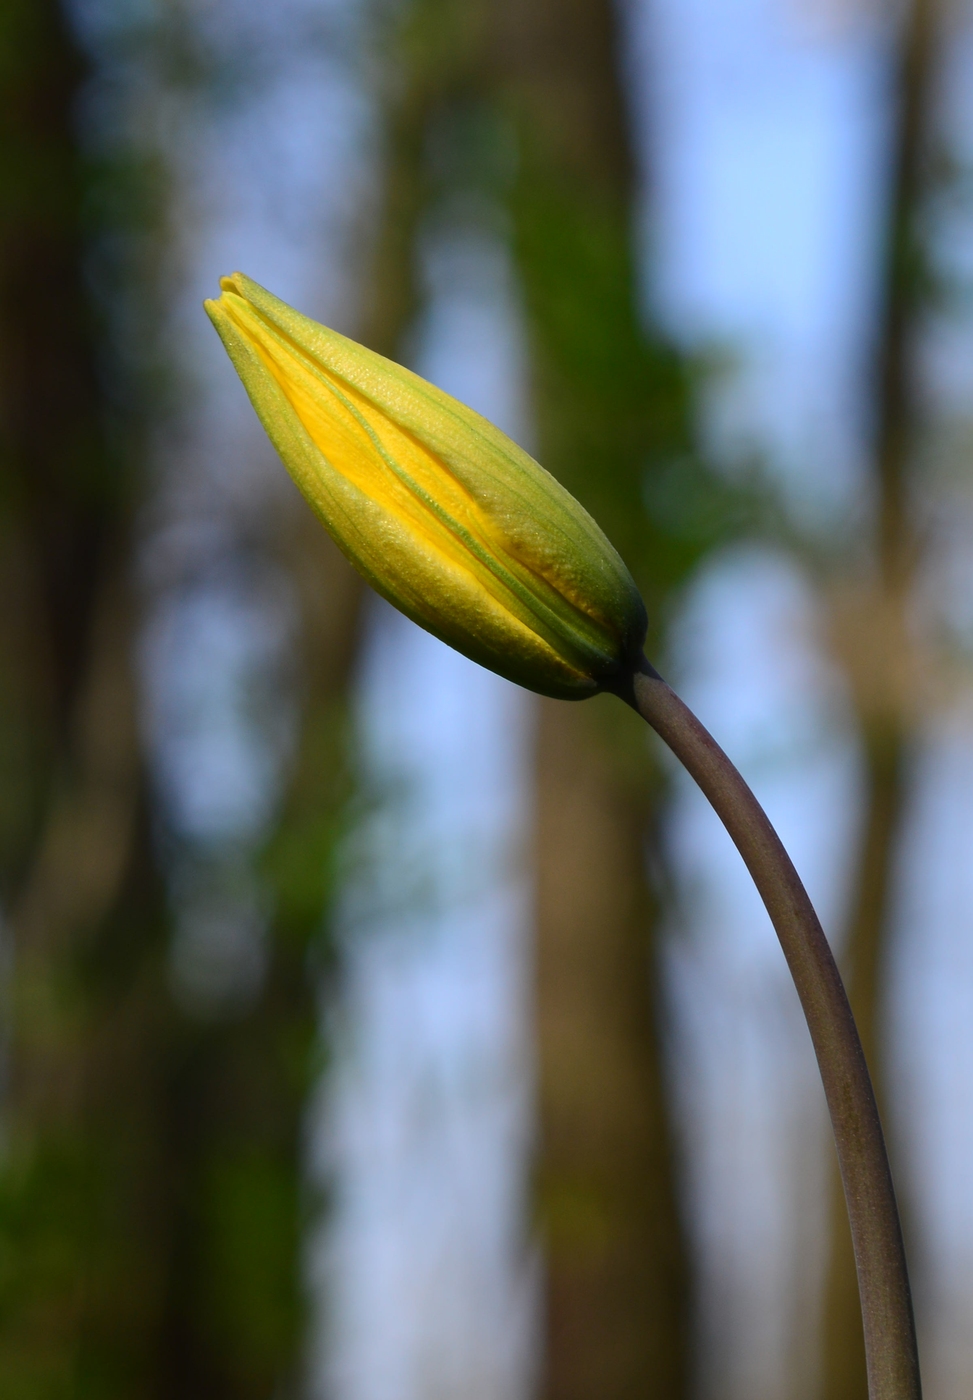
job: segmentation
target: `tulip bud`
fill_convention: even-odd
[[[241,273],[222,280],[223,296],[204,303],[259,416],[289,472],[344,553],[378,592],[425,629],[479,663],[537,692],[571,700],[616,687],[638,662],[646,630],[645,606],[624,563],[591,517],[553,477],[488,421],[415,374],[294,311]]]

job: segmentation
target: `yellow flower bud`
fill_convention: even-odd
[[[623,562],[592,518],[554,478],[487,420],[413,373],[294,311],[241,273],[221,281],[223,295],[204,304],[274,446],[296,483],[345,554],[377,591],[422,627],[481,664],[535,691],[561,698],[581,698],[614,686],[637,663],[646,629],[645,607]]]

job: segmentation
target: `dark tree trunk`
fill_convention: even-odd
[[[689,1395],[690,1272],[677,1198],[671,1120],[666,1093],[656,967],[658,911],[648,885],[647,860],[658,790],[643,744],[619,706],[542,703],[539,710],[537,824],[537,983],[540,1123],[537,1200],[546,1260],[544,1394],[547,1400],[625,1400],[646,1394],[677,1400]],[[506,0],[493,8],[495,60],[503,106],[518,135],[518,168],[509,200],[530,340],[539,458],[593,513],[633,569],[649,606],[653,639],[659,635],[661,603],[681,580],[689,561],[651,524],[643,505],[644,478],[667,459],[692,452],[686,369],[668,346],[641,324],[632,236],[636,212],[635,167],[621,69],[621,40],[614,7],[606,0]]]

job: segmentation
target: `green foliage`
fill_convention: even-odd
[[[275,907],[274,919],[279,945],[299,962],[308,952],[319,956],[326,951],[327,941],[321,937],[322,911],[330,908],[338,880],[336,854],[347,831],[350,805],[354,790],[350,761],[351,739],[348,700],[339,683],[332,694],[316,695],[312,689],[306,696],[299,761],[295,764],[286,806],[262,854],[260,869],[273,892]],[[340,671],[328,677],[332,684],[340,679]]]
[[[551,166],[523,125],[519,168],[511,199],[517,264],[522,279],[534,357],[535,399],[545,463],[597,518],[634,573],[650,612],[650,645],[656,645],[666,602],[707,550],[738,526],[742,512],[729,487],[704,466],[695,442],[694,395],[698,379],[690,362],[671,344],[647,328],[640,313],[628,208],[610,189],[580,185],[574,172]]]
[[[303,1308],[294,1260],[300,1257],[300,1228],[302,1220],[294,1165],[287,1154],[276,1158],[245,1143],[239,1150],[208,1162],[201,1203],[204,1267],[200,1281],[201,1310],[214,1349],[230,1358],[241,1394],[248,1388],[265,1395],[280,1370],[281,1360],[293,1357],[301,1335]],[[254,1385],[255,1377],[264,1377],[263,1384]]]

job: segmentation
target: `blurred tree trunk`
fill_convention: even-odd
[[[144,1168],[157,1127],[153,1094],[144,1092],[161,1012],[150,986],[164,949],[165,900],[150,833],[145,771],[138,734],[132,648],[139,617],[130,580],[132,523],[138,483],[129,458],[109,445],[92,315],[83,288],[85,167],[74,142],[71,119],[85,70],[53,0],[18,1],[5,10],[0,97],[5,137],[0,232],[0,334],[3,485],[0,558],[5,605],[0,625],[4,746],[0,825],[2,897],[11,947],[5,1156],[0,1194],[0,1384],[7,1395],[144,1394],[142,1365],[160,1273],[159,1220],[152,1197],[159,1180]]]
[[[867,581],[838,594],[833,617],[835,645],[850,678],[861,737],[864,763],[864,818],[844,959],[849,994],[880,1101],[887,1106],[882,1069],[882,1010],[899,838],[908,794],[921,682],[914,662],[909,617],[919,553],[909,478],[920,426],[916,360],[917,340],[928,301],[928,276],[920,240],[920,222],[930,187],[937,19],[937,0],[911,0],[901,20],[894,99],[897,105],[893,139],[887,231],[873,384],[874,420],[875,531]],[[822,1396],[827,1400],[868,1400],[863,1339],[852,1245],[836,1166],[833,1171],[832,1250],[826,1289]]]
[[[623,1400],[647,1394],[670,1400],[689,1395],[690,1270],[679,1212],[662,1056],[655,967],[657,911],[646,881],[653,783],[644,734],[615,701],[591,702],[583,707],[541,700],[538,732],[536,968],[540,1133],[536,1194],[546,1258],[544,1395],[550,1400]],[[518,170],[510,198],[515,256],[526,303],[540,459],[595,515],[637,576],[658,638],[660,603],[682,579],[688,560],[653,528],[643,505],[643,479],[659,464],[692,451],[686,370],[672,350],[642,327],[632,237],[636,217],[634,164],[621,72],[621,41],[611,0],[500,0],[493,13],[500,88],[518,136]]]
[[[297,579],[305,626],[304,718],[293,782],[260,872],[275,901],[266,976],[255,1005],[240,1017],[199,1021],[175,1007],[169,982],[166,871],[139,726],[134,654],[142,617],[133,585],[136,512],[142,500],[141,442],[109,426],[112,365],[83,281],[90,236],[106,233],[123,242],[127,229],[91,227],[92,206],[126,218],[128,196],[145,201],[132,170],[98,170],[102,199],[91,201],[93,173],[78,147],[72,122],[88,73],[56,0],[12,0],[5,10],[0,55],[0,112],[5,140],[0,177],[0,584],[7,605],[0,612],[0,900],[11,943],[0,1187],[0,1391],[23,1400],[194,1400],[263,1400],[295,1391],[303,1352],[303,1118],[316,1058],[317,998],[313,961],[328,897],[328,869],[347,785],[343,714],[357,631],[359,583],[301,504],[277,546]]]
[[[167,1395],[174,1397],[271,1396],[273,1377],[266,1362],[288,1358],[290,1393],[300,1393],[301,1309],[302,1210],[302,1129],[309,1092],[328,1047],[320,1045],[316,993],[334,950],[320,931],[335,890],[333,859],[352,782],[349,760],[351,684],[361,640],[366,587],[295,491],[275,546],[297,586],[302,622],[299,647],[302,663],[300,732],[284,806],[259,864],[273,897],[272,963],[260,1005],[233,1031],[200,1038],[185,1059],[174,1106],[173,1129],[182,1139],[186,1203],[178,1242],[183,1264],[171,1272],[163,1362]],[[379,353],[395,355],[420,303],[415,276],[415,233],[423,211],[422,156],[426,122],[437,93],[436,75],[402,64],[403,84],[383,97],[386,150],[375,236],[367,240],[362,265],[364,304],[356,334]],[[212,1267],[215,1258],[242,1275],[227,1300],[226,1274]],[[255,1209],[264,1219],[254,1250],[247,1247]]]
[[[166,1083],[164,1152],[172,1217],[157,1355],[158,1395],[177,1400],[259,1400],[301,1394],[306,1334],[304,1259],[309,1213],[305,1155],[305,1114],[321,1058],[318,1012],[319,979],[331,955],[325,918],[334,892],[334,855],[351,787],[349,756],[349,689],[360,633],[361,582],[300,499],[294,499],[275,541],[297,586],[301,617],[300,731],[285,800],[256,868],[271,902],[267,969],[255,1004],[227,1018],[182,1018],[171,1047]]]
[[[700,554],[691,530],[679,541],[651,524],[642,502],[644,473],[691,452],[689,377],[677,355],[641,327],[632,246],[635,184],[612,7],[604,0],[562,4],[417,0],[406,8],[390,48],[388,217],[383,243],[388,274],[375,280],[376,298],[400,325],[421,308],[414,269],[419,231],[453,219],[460,229],[504,205],[512,215],[514,254],[525,295],[542,460],[591,508],[638,574],[658,630],[661,604]],[[673,1176],[671,1131],[663,1086],[652,957],[653,906],[645,869],[652,775],[640,726],[614,702],[577,707],[542,701],[538,746],[537,851],[538,1008],[542,1146],[537,1188],[548,1254],[546,1394],[554,1400],[597,1393],[609,1400],[650,1392],[668,1400],[688,1395],[688,1269]],[[509,176],[511,135],[516,139],[518,172],[511,187]]]
[[[688,1271],[676,1205],[670,1129],[662,1070],[650,940],[656,911],[646,888],[647,772],[637,761],[628,770],[589,716],[573,706],[543,701],[538,726],[536,824],[536,987],[540,1117],[537,1201],[546,1265],[544,1394],[562,1400],[585,1396],[688,1395]]]

